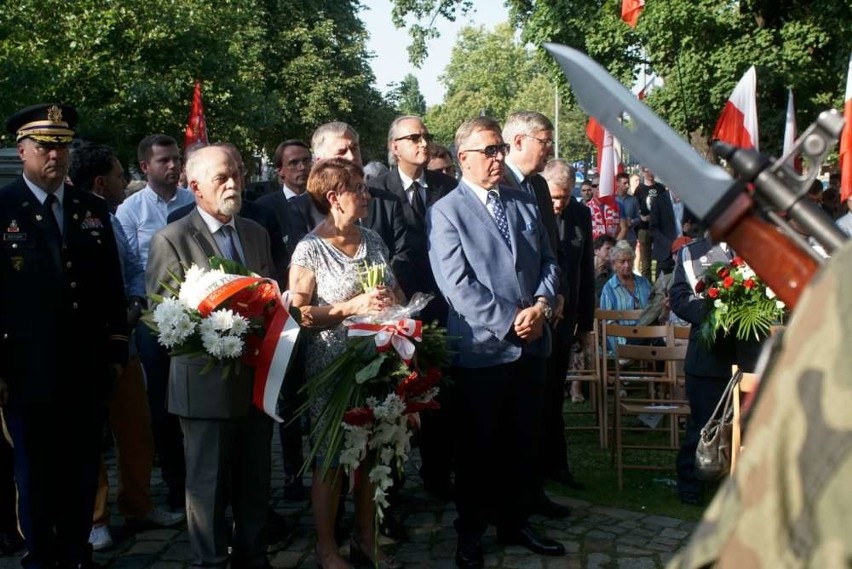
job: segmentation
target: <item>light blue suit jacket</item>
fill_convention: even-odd
[[[458,187],[433,205],[427,212],[429,259],[439,288],[449,304],[448,334],[457,339],[455,365],[473,368],[493,366],[517,360],[523,352],[540,357],[548,357],[551,349],[550,329],[545,325],[543,338],[525,344],[514,334],[513,323],[518,310],[533,304],[537,296],[544,296],[553,304],[558,285],[558,266],[539,215],[534,198],[525,192],[501,186],[500,192],[510,231],[512,250],[507,246],[489,212],[470,187],[462,180]]]

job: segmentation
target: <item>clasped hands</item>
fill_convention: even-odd
[[[514,333],[522,340],[528,342],[534,341],[541,337],[543,333],[543,326],[546,321],[543,308],[539,303],[535,305],[521,309],[516,315],[514,322]]]
[[[354,315],[367,315],[378,314],[398,303],[393,289],[383,285],[379,285],[373,289],[353,297],[350,301],[350,313]]]

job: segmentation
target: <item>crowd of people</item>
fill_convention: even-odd
[[[498,543],[517,544],[541,555],[564,556],[564,545],[542,534],[527,521],[532,513],[563,519],[571,512],[544,494],[546,479],[581,489],[569,465],[563,414],[566,372],[587,346],[595,309],[648,309],[654,281],[660,284],[657,322],[677,316],[696,326],[704,316],[693,284],[710,261],[731,252],[700,237],[701,229],[677,197],[644,167],[633,189],[628,173],[616,176],[616,200],[600,198],[598,177],[581,182],[581,200],[574,199],[575,168],[553,157],[554,127],[540,112],[515,112],[502,123],[484,116],[464,122],[455,134],[455,155],[434,143],[421,117],[401,116],[388,127],[388,167],[364,168],[357,131],[344,122],[319,125],[310,141],[284,140],[273,153],[277,179],[249,185],[239,150],[227,142],[181,149],[172,137],[155,133],[139,141],[137,159],[147,184],[128,196],[123,166],[108,146],[75,140],[76,110],[69,105],[35,105],[10,116],[5,126],[16,138],[24,175],[0,191],[0,221],[3,225],[0,404],[13,451],[0,444],[0,547],[8,553],[24,547],[23,567],[94,567],[90,552],[112,546],[102,445],[105,420],[115,438],[119,477],[118,506],[129,527],[187,525],[194,565],[266,568],[270,533],[286,531],[269,503],[273,420],[251,404],[252,376],[249,367],[234,375],[201,372],[205,362],[189,356],[171,356],[140,317],[154,295],[170,294],[165,284],[192,264],[208,268],[211,255],[227,257],[290,290],[304,333],[279,399],[285,499],[313,503],[317,564],[330,569],[366,562],[389,569],[403,565],[376,545],[377,531],[401,541],[408,537],[394,515],[395,496],[377,529],[371,480],[357,476],[354,490],[355,517],[347,561],[340,553],[346,484],[335,456],[328,472],[313,471],[309,497],[302,480],[303,440],[327,400],[313,399],[307,421],[295,415],[304,400],[299,388],[345,348],[345,317],[375,314],[420,292],[435,296],[419,317],[446,327],[456,355],[447,373],[454,381],[440,394],[441,409],[422,413],[419,438],[424,488],[437,499],[456,501],[457,567],[484,567],[482,537],[488,525],[496,525]],[[678,465],[680,499],[701,504],[703,489],[687,465],[700,427],[713,407],[734,363],[744,361],[735,343],[710,350],[691,340],[686,361],[687,392],[694,411]],[[371,291],[362,290],[356,272],[365,261],[387,265],[383,282]],[[167,508],[154,507],[149,491],[155,454],[168,490]],[[584,401],[580,384],[570,385],[571,401]]]

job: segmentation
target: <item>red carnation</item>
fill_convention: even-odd
[[[343,421],[347,424],[358,427],[367,425],[374,420],[374,414],[372,409],[368,407],[363,407],[359,408],[356,408],[346,411],[343,416]]]
[[[704,280],[700,280],[696,283],[695,288],[696,295],[701,293],[705,290],[706,286],[706,282]]]
[[[707,292],[708,297],[712,298],[714,299],[718,297],[719,293],[719,292],[718,288],[714,287],[710,287]]]
[[[748,290],[752,290],[755,286],[755,282],[753,279],[749,278],[744,281],[743,286]]]
[[[734,278],[730,276],[728,276],[724,278],[723,283],[723,287],[727,289],[731,287],[734,283]]]
[[[726,267],[720,267],[717,272],[720,277],[723,278],[728,277],[730,273],[729,269]]]
[[[404,411],[404,414],[409,414],[418,413],[424,410],[433,409],[439,409],[440,407],[439,402],[432,400],[425,402],[408,402]]]
[[[731,262],[732,267],[739,267],[743,265],[744,265],[744,261],[742,257],[738,256],[735,256]]]

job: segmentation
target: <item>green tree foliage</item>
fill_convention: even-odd
[[[781,149],[787,88],[794,89],[799,125],[808,125],[821,110],[842,104],[849,53],[852,49],[852,4],[847,0],[746,0],[722,2],[715,0],[658,0],[647,2],[634,31],[620,19],[621,0],[506,0],[513,25],[521,31],[521,41],[538,45],[550,41],[573,46],[588,53],[628,86],[633,84],[643,69],[660,77],[663,83],[646,101],[681,133],[689,133],[692,140],[706,144],[725,102],[739,79],[751,64],[757,67],[759,120],[762,150],[777,153]],[[423,16],[413,5],[435,4],[426,0],[394,0],[399,18]],[[449,0],[441,3],[441,13],[466,10],[468,2]],[[552,69],[552,62],[546,62],[547,69]]]
[[[426,101],[420,90],[419,82],[413,74],[408,73],[399,84],[394,85],[387,96],[389,100],[395,107],[401,115],[412,115],[423,116],[426,111]]]
[[[463,121],[483,113],[503,121],[510,113],[521,110],[539,111],[555,121],[556,83],[545,73],[538,57],[518,42],[509,24],[501,24],[491,32],[481,27],[467,27],[460,31],[451,55],[451,59],[440,79],[447,89],[443,103],[430,107],[426,114],[426,122],[438,141],[447,144],[452,142],[456,130]],[[574,160],[590,155],[591,147],[584,134],[585,119],[566,104],[566,89],[560,89],[560,156]]]
[[[61,101],[76,105],[81,113],[80,133],[113,144],[128,163],[135,163],[135,144],[148,133],[165,132],[182,141],[195,79],[202,80],[205,112],[210,140],[229,140],[248,153],[264,149],[268,155],[283,138],[308,138],[316,126],[331,119],[351,122],[362,135],[364,148],[383,147],[384,127],[378,122],[394,114],[376,89],[365,46],[366,32],[356,13],[360,4],[351,0],[223,0],[214,3],[201,0],[153,0],[143,3],[126,0],[63,2],[59,0],[17,0],[0,10],[0,112],[5,116],[24,106],[38,102]]]

